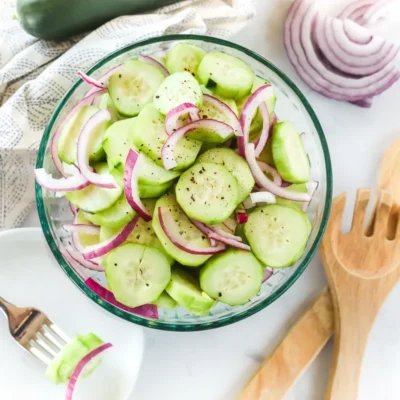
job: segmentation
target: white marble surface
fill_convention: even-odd
[[[141,400],[232,400],[263,360],[280,340],[291,325],[325,285],[325,277],[318,255],[294,286],[276,302],[266,309],[251,317],[234,325],[205,332],[185,333],[174,333],[145,329],[147,343],[143,366],[132,399]],[[327,99],[311,91],[300,80],[289,63],[283,49],[282,38],[282,21],[290,0],[257,0],[257,18],[232,40],[259,53],[277,65],[295,81],[306,95],[317,113],[324,128],[330,148],[334,177],[334,195],[347,190],[353,199],[355,187],[375,186],[376,171],[382,153],[392,140],[400,136],[399,104],[400,100],[400,84],[375,100],[372,109],[364,109]],[[392,400],[400,398],[398,379],[400,368],[400,322],[398,311],[400,304],[400,287],[397,287],[387,300],[376,322],[368,346],[360,388],[359,400]],[[297,384],[287,399],[292,400],[322,400],[327,379],[332,348],[330,343]],[[33,212],[25,226],[38,226],[37,216]]]

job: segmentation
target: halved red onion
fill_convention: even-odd
[[[146,304],[133,308],[127,306],[117,301],[113,293],[109,290],[102,286],[96,281],[90,277],[85,280],[85,282],[90,289],[94,292],[100,297],[109,303],[121,309],[130,313],[139,315],[143,316],[147,318],[159,319],[157,306],[150,304]]]
[[[274,183],[279,186],[282,186],[282,178],[276,169],[268,164],[262,161],[257,161],[257,163],[262,171],[265,173],[270,174],[272,178]]]
[[[90,260],[85,260],[80,252],[75,250],[70,246],[67,246],[65,249],[73,260],[74,260],[82,266],[90,270],[101,272],[105,272],[105,267],[97,263]]]
[[[97,81],[100,85],[104,85],[104,87],[108,87],[108,85],[110,77],[120,71],[124,66],[124,64],[119,64],[113,67],[101,76]],[[92,87],[88,92],[86,96],[88,97],[88,96],[98,92],[99,89],[96,87]]]
[[[368,45],[358,44],[353,43],[345,32],[345,27],[366,31],[366,34],[372,39],[368,42],[373,44],[374,38],[366,29],[349,20],[342,21],[338,20],[334,22],[336,25],[341,24],[343,29],[332,30],[332,18],[318,13],[315,19],[316,41],[321,52],[334,67],[345,73],[361,76],[370,75],[376,73],[384,68],[393,61],[399,51],[398,47],[385,41],[377,52],[362,56],[358,56],[359,50]],[[350,51],[354,46],[358,50],[350,54]]]
[[[276,202],[276,197],[272,193],[264,191],[260,191],[262,192],[255,192],[250,194],[250,199],[251,197],[252,202],[256,204],[259,203],[275,204]]]
[[[355,19],[351,17],[357,12],[361,12],[364,14],[367,9],[378,0],[357,0],[348,4],[341,12],[338,16],[338,18],[343,19]]]
[[[223,225],[232,232],[234,232],[236,229],[237,223],[235,219],[230,217],[230,218],[223,222]]]
[[[142,161],[142,156],[132,149],[130,149],[126,160],[124,172],[124,193],[128,202],[133,209],[146,221],[150,221],[152,218],[152,216],[146,208],[142,202],[139,196],[138,187],[138,173],[139,167]]]
[[[262,284],[263,283],[269,279],[273,274],[272,268],[271,270],[269,267],[266,267],[264,271],[264,275],[262,280]]]
[[[366,45],[373,40],[373,36],[370,31],[362,27],[362,26],[350,19],[345,19],[343,22],[343,29],[345,33],[349,40],[355,43],[362,45]]]
[[[168,135],[170,135],[175,132],[179,128],[180,128],[184,125],[184,121],[180,120],[182,116],[189,114],[192,122],[200,119],[200,109],[192,103],[183,103],[168,112],[165,119],[165,130]]]
[[[78,71],[77,74],[84,82],[96,88],[102,89],[105,88],[105,84],[104,83],[97,80],[80,71]]]
[[[239,224],[243,224],[247,223],[248,219],[248,216],[246,211],[241,209],[237,209],[239,210],[236,210],[236,216],[238,225]]]
[[[249,143],[249,135],[251,123],[258,109],[261,104],[266,102],[270,97],[274,95],[274,89],[269,83],[258,88],[247,100],[242,110],[240,117],[240,122],[243,132],[243,136],[238,138],[238,144],[239,154],[243,157],[245,157],[246,144]],[[268,140],[269,124],[269,112],[267,107],[265,104],[264,113],[267,108],[268,120],[268,131],[265,132],[263,125],[263,131],[264,135]],[[265,121],[266,116],[263,115],[263,121]],[[265,146],[266,140],[264,144]]]
[[[359,100],[352,102],[350,102],[360,107],[366,108],[370,108],[372,106],[373,102],[373,98],[368,98],[360,100]]]
[[[34,170],[36,180],[41,187],[49,191],[58,192],[69,192],[73,191],[80,190],[91,184],[82,174],[72,176],[65,178],[55,179],[42,168]]]
[[[255,151],[256,156],[259,157],[265,146],[267,142],[269,137],[270,127],[270,121],[269,112],[267,107],[265,103],[261,103],[259,107],[263,121],[263,125],[260,137],[257,142],[256,146]]]
[[[168,208],[158,207],[158,215],[161,227],[168,238],[176,247],[191,254],[202,255],[210,255],[219,253],[225,251],[225,245],[218,245],[214,247],[207,248],[198,246],[187,240],[179,233],[179,229],[176,224]]]
[[[113,346],[111,343],[104,343],[98,347],[88,353],[86,356],[81,359],[75,368],[68,383],[65,400],[73,400],[73,395],[78,379],[84,370],[86,366],[105,351]]]
[[[67,123],[83,105],[90,105],[94,99],[108,91],[106,89],[100,90],[96,88],[96,90],[92,92],[87,94],[84,98],[71,109],[60,123],[57,128],[52,139],[51,146],[51,153],[54,164],[58,171],[65,177],[62,163],[59,157],[58,150],[58,144],[59,138],[64,128]]]
[[[370,6],[365,12],[361,19],[360,18],[360,23],[365,26],[370,27],[374,25],[378,20],[386,15],[389,9],[390,4],[395,2],[393,1],[395,0],[379,0],[381,1],[377,1]]]
[[[116,188],[117,184],[114,178],[111,174],[99,174],[93,171],[89,164],[89,159],[90,147],[93,135],[100,126],[111,119],[111,114],[106,108],[97,112],[90,117],[83,127],[79,136],[77,146],[77,162],[82,175],[91,183],[99,187],[106,188]]]
[[[239,120],[237,116],[233,110],[225,103],[219,99],[213,96],[207,94],[203,94],[203,101],[205,105],[208,103],[219,110],[222,114],[223,113],[227,120],[227,124],[233,128],[235,136],[239,137],[243,135],[242,128]]]
[[[198,129],[203,129],[207,130],[212,131],[218,135],[223,139],[228,137],[233,131],[232,127],[220,121],[212,119],[201,119],[203,120],[194,121],[178,129],[172,134],[168,138],[165,142],[162,148],[161,152],[161,156],[165,170],[169,170],[177,166],[177,164],[174,155],[174,150],[179,140],[187,134],[192,131]]]
[[[129,236],[135,227],[140,217],[138,214],[134,219],[122,228],[121,231],[116,234],[107,240],[95,245],[84,247],[82,254],[85,260],[90,260],[95,258],[100,257],[108,253],[126,241]]]
[[[250,246],[241,242],[237,240],[231,239],[221,235],[216,232],[213,232],[208,236],[212,239],[217,240],[217,241],[233,247],[247,251],[251,250]]]
[[[155,67],[160,70],[163,74],[165,76],[166,76],[170,75],[168,70],[158,61],[152,57],[144,55],[139,55],[138,58],[139,60]]]
[[[303,203],[303,208],[302,206],[303,211],[306,211],[308,208],[316,191],[317,191],[319,184],[319,182],[317,181],[310,181],[306,183],[307,191],[307,192],[310,197],[310,201]]]
[[[277,185],[266,176],[261,169],[258,164],[255,155],[254,148],[254,144],[249,143],[246,148],[246,159],[252,172],[254,178],[257,184],[259,185],[276,196],[284,198],[290,200],[302,202],[306,202],[310,201],[310,197],[308,194],[304,193],[293,192],[285,189]]]
[[[296,0],[293,4],[289,12],[285,25],[285,29],[284,40],[287,53],[291,62],[302,79],[313,89],[327,96],[338,100],[351,101],[355,101],[378,95],[390,87],[393,83],[399,79],[400,73],[393,65],[388,65],[380,71],[374,74],[360,78],[349,77],[338,74],[324,64],[319,58],[312,40],[312,28],[317,11],[314,3],[307,0]]]

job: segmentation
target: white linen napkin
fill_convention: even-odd
[[[165,34],[192,33],[227,38],[240,30],[253,18],[255,11],[254,0],[189,0],[159,9],[150,14],[123,16],[108,22],[91,33],[83,34],[61,42],[40,40],[24,32],[15,17],[15,1],[3,0],[2,11],[0,18],[0,229],[20,226],[34,205],[34,178],[33,171],[42,134],[52,112],[59,101],[66,91],[76,79],[77,70],[85,70],[107,54],[134,42]]]

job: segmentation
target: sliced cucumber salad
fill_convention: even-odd
[[[171,309],[181,306],[191,313],[201,316],[207,315],[219,302],[231,306],[240,306],[252,300],[262,287],[265,267],[280,268],[289,267],[301,258],[313,227],[304,211],[312,200],[311,167],[300,133],[290,121],[278,121],[274,113],[275,103],[279,101],[272,83],[265,77],[259,77],[243,60],[222,52],[207,52],[191,44],[181,42],[172,47],[162,59],[148,55],[126,61],[110,70],[102,80],[86,79],[88,84],[97,85],[76,107],[76,112],[67,116],[52,146],[52,156],[64,178],[54,178],[41,169],[36,171],[37,182],[49,191],[64,192],[74,212],[79,209],[73,224],[69,224],[76,250],[73,265],[91,269],[102,275],[114,297],[113,304],[135,312],[143,306]],[[51,373],[53,381],[62,381],[70,374],[71,364],[58,366]],[[85,343],[76,341],[78,356],[86,350]]]

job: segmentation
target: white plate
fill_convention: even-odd
[[[65,275],[50,252],[40,229],[34,228],[25,228],[0,233],[0,296],[12,303],[22,306],[32,306],[41,310],[70,336],[92,332],[100,336],[103,340],[111,342],[114,346],[104,354],[102,363],[94,373],[78,385],[73,400],[126,400],[133,389],[142,360],[144,345],[144,337],[142,328],[112,316],[90,301]],[[44,400],[52,400],[65,399],[65,385],[56,386],[45,377],[45,366],[16,344],[9,334],[6,319],[0,311],[0,387],[2,400],[16,400],[28,398]]]

